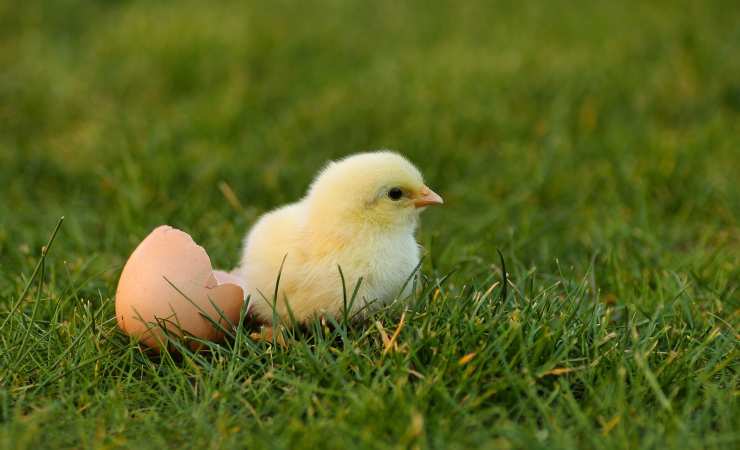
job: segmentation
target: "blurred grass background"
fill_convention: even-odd
[[[445,208],[426,213],[419,238],[428,250],[424,271],[434,278],[456,269],[447,288],[465,298],[497,269],[496,247],[503,250],[515,280],[590,279],[596,297],[607,304],[650,317],[680,299],[684,314],[697,313],[709,321],[701,333],[672,350],[704,352],[697,345],[716,325],[729,344],[737,339],[740,188],[740,7],[736,1],[368,2],[351,1],[247,2],[31,1],[0,3],[0,310],[7,311],[20,294],[58,217],[67,217],[49,259],[43,298],[62,300],[60,309],[73,318],[82,299],[104,317],[113,315],[112,301],[120,268],[135,245],[155,226],[164,222],[186,230],[208,250],[216,266],[230,268],[238,261],[241,236],[262,212],[300,197],[325,160],[365,149],[390,148],[403,152],[424,171],[429,185],[445,197]],[[724,379],[712,402],[727,397],[722,409],[715,410],[698,401],[690,407],[708,408],[705,424],[670,441],[672,419],[659,423],[654,435],[637,426],[616,438],[604,435],[604,447],[722,446],[738,440],[736,349],[730,344],[731,363],[716,370]],[[55,422],[73,409],[49,407],[54,402],[100,405],[109,386],[94,393],[44,391],[17,397],[35,382],[33,374],[11,371],[6,358],[4,442],[34,444],[46,419]],[[524,424],[519,439],[486,428],[485,411],[472,409],[479,426],[464,428],[470,444],[500,447],[526,445],[595,447],[604,428],[594,424],[594,434],[568,442],[568,418],[545,434]],[[150,407],[130,417],[124,400],[116,420],[82,416],[75,425],[93,446],[96,435],[144,418],[166,425],[168,407]],[[458,437],[452,424],[425,444],[450,449]],[[341,415],[344,406],[328,404],[339,429],[361,426]],[[523,416],[547,422],[547,409],[507,417],[514,423]],[[399,437],[390,431],[378,435],[378,449]],[[688,318],[668,317],[667,324],[676,328]],[[636,411],[632,419],[650,421],[650,412]],[[89,354],[124,351],[103,345]],[[187,409],[201,400],[197,397],[175,404]],[[251,424],[267,436],[280,430]],[[210,443],[206,427],[194,442]],[[498,405],[513,410],[523,405],[513,400]],[[5,353],[13,353],[12,338],[4,337]],[[47,409],[43,420],[26,418]],[[296,449],[301,441],[279,441]],[[341,437],[324,444],[341,447]]]

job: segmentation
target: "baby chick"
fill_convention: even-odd
[[[362,279],[350,314],[374,308],[411,293],[411,278],[420,261],[420,249],[414,237],[420,213],[426,206],[442,204],[444,199],[425,185],[420,171],[403,157],[389,150],[358,154],[330,163],[318,174],[305,197],[298,202],[277,209],[262,216],[245,237],[241,265],[234,272],[244,280],[252,304],[251,312],[262,323],[272,323],[273,309],[284,322],[291,316],[300,323],[321,315],[337,316],[343,311],[345,298],[339,266],[344,276],[348,302],[358,281]]]

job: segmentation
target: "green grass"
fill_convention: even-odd
[[[0,4],[0,448],[360,448],[725,449],[740,446],[739,376],[740,280],[740,8],[736,1],[592,2],[218,2],[28,2]],[[415,161],[448,204],[426,213],[419,238],[427,250],[424,292],[408,305],[395,350],[385,353],[377,321],[389,336],[398,329],[405,306],[395,305],[365,324],[314,326],[290,336],[288,349],[250,342],[242,329],[234,341],[212,347],[210,353],[151,359],[116,329],[113,306],[117,276],[132,248],[156,225],[166,223],[185,229],[207,248],[216,266],[230,268],[238,261],[241,236],[261,213],[299,197],[326,159],[381,146],[398,149]],[[61,215],[66,218],[34,278],[41,251]],[[502,250],[509,274],[508,296],[503,300],[498,249]]]

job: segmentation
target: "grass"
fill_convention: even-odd
[[[740,155],[740,10],[736,2],[342,2],[96,2],[0,3],[0,426],[1,448],[359,448],[726,449],[740,445],[738,390]],[[289,336],[288,348],[250,341],[241,329],[236,339],[199,354],[151,359],[116,329],[112,311],[117,277],[130,251],[156,225],[166,223],[185,229],[207,248],[217,267],[234,266],[243,234],[261,213],[299,197],[323,162],[361,149],[398,148],[416,162],[448,204],[426,214],[418,239],[426,247],[424,292],[405,305],[397,304],[363,324],[314,325]],[[504,257],[510,282],[504,299],[498,248]],[[42,252],[60,216],[65,217],[48,252]]]

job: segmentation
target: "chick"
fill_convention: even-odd
[[[365,312],[411,293],[411,279],[420,261],[420,249],[414,237],[419,220],[419,214],[426,206],[442,204],[443,199],[425,185],[420,171],[403,157],[388,150],[357,154],[329,164],[317,175],[304,199],[263,215],[245,237],[241,264],[234,272],[244,280],[252,302],[251,313],[262,323],[271,324],[274,310],[283,322],[291,316],[300,323],[321,315],[337,316],[344,310],[345,298],[339,266],[344,277],[348,300],[360,278],[359,289],[350,313]]]

